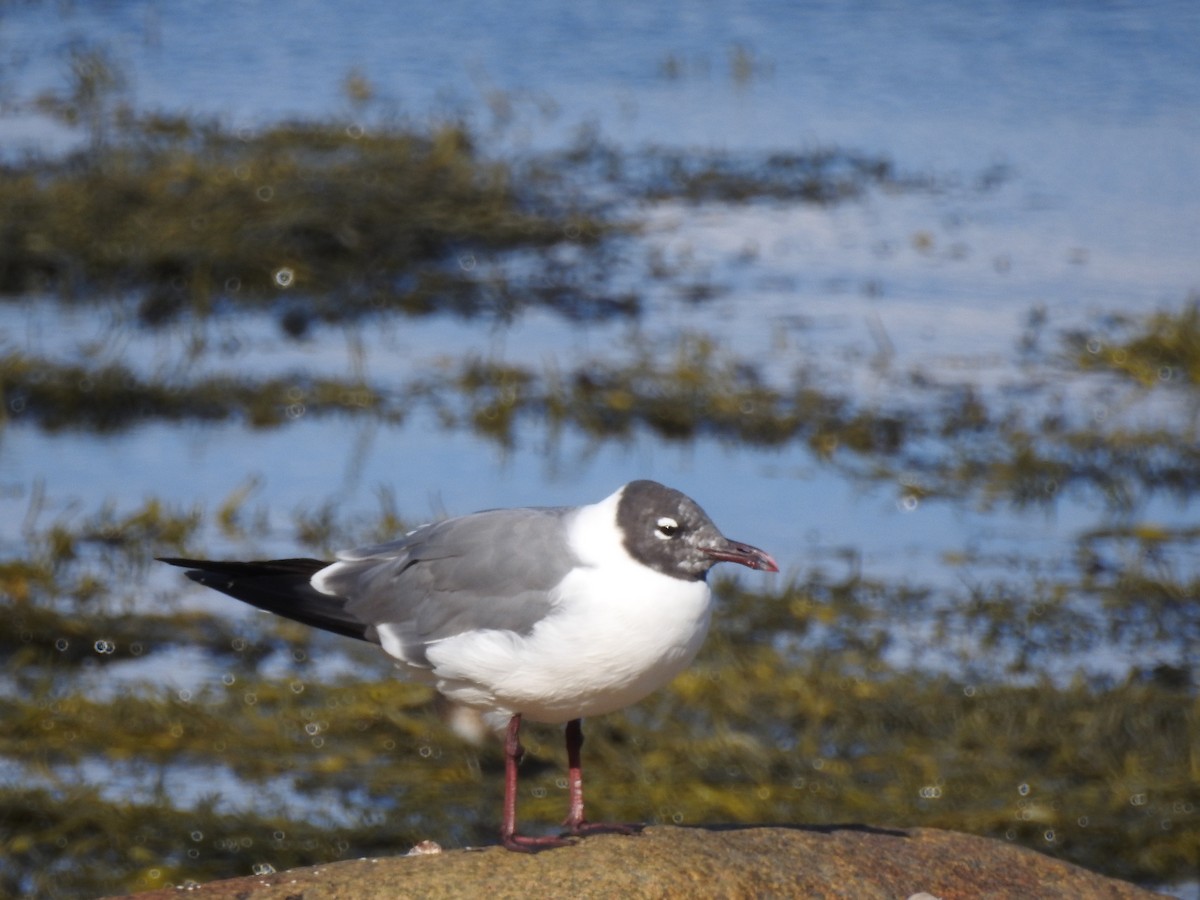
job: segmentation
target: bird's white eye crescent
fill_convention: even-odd
[[[677,521],[670,517],[664,516],[657,520],[655,533],[658,538],[663,539],[669,539],[675,536],[680,528]]]

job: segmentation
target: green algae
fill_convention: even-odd
[[[866,579],[827,559],[764,592],[720,578],[714,631],[696,663],[666,689],[627,711],[588,722],[587,755],[591,808],[597,817],[664,822],[868,823],[952,828],[1014,840],[1111,875],[1161,882],[1194,872],[1200,815],[1199,726],[1193,663],[1109,677],[1055,671],[1066,655],[1083,659],[1119,638],[1130,653],[1160,644],[1157,630],[1126,630],[1129,609],[1156,610],[1158,599],[1129,578],[1098,586],[1090,556],[1123,541],[1187,542],[1189,534],[1104,532],[1081,539],[1078,569],[1043,581],[1033,598],[999,588],[952,591]],[[428,837],[452,847],[494,841],[503,757],[498,740],[476,747],[455,737],[430,704],[430,689],[397,681],[379,652],[268,616],[230,617],[222,607],[184,605],[186,579],[154,580],[158,603],[146,608],[149,555],[163,551],[199,554],[208,514],[151,504],[29,527],[29,552],[0,559],[4,619],[21,623],[2,656],[5,679],[22,687],[0,698],[0,755],[25,774],[0,787],[0,888],[6,896],[49,892],[82,895],[196,881],[342,858],[395,854]],[[528,728],[521,811],[529,825],[559,821],[565,800],[560,729]],[[141,681],[116,690],[96,690],[106,673],[178,646],[200,648],[211,662],[188,691]],[[896,620],[935,622],[925,653],[980,640],[979,664],[954,677],[899,663],[892,656]],[[377,518],[352,522],[318,511],[296,517],[296,543],[343,545],[397,524],[385,499]],[[321,677],[316,660],[351,653],[355,676]],[[1194,601],[1167,625],[1196,647],[1197,619]],[[1158,572],[1166,591],[1193,598],[1195,585]],[[121,523],[142,523],[139,540],[106,540]],[[185,783],[208,785],[186,800]],[[1103,590],[1121,602],[1091,602]],[[109,791],[104,780],[138,787]]]
[[[947,560],[957,588],[866,579],[835,552],[812,551],[811,568],[762,593],[721,579],[714,632],[696,664],[668,688],[635,707],[588,723],[589,803],[596,818],[682,822],[869,823],[950,827],[1009,839],[1104,872],[1157,884],[1191,877],[1199,865],[1200,710],[1197,706],[1196,530],[1139,523],[1084,532],[1060,569],[963,553]],[[235,614],[233,601],[205,599],[174,571],[155,572],[152,555],[207,555],[273,538],[320,554],[402,533],[406,519],[385,493],[377,515],[347,522],[331,504],[295,514],[292,535],[272,534],[248,484],[211,510],[144,506],[43,519],[35,499],[20,542],[0,554],[0,672],[0,756],[13,775],[0,786],[0,896],[81,896],[162,886],[350,857],[395,854],[428,837],[451,846],[494,842],[503,762],[498,744],[469,745],[452,734],[426,689],[395,681],[381,653],[264,616]],[[837,203],[867,192],[929,187],[899,174],[887,159],[837,150],[753,158],[659,150],[622,154],[588,133],[561,158],[493,159],[464,122],[405,123],[370,117],[371,86],[359,75],[347,81],[357,117],[335,122],[283,123],[251,131],[126,109],[114,61],[86,49],[75,57],[72,88],[41,106],[86,131],[86,145],[70,157],[9,162],[0,173],[0,291],[21,301],[103,304],[133,300],[142,324],[164,329],[185,318],[269,309],[289,337],[311,336],[317,324],[434,313],[505,321],[535,307],[578,323],[640,316],[642,296],[613,288],[604,271],[637,223],[612,195],[644,201]],[[1190,502],[1200,481],[1194,419],[1123,428],[1072,417],[1066,401],[1046,407],[918,377],[887,401],[864,401],[814,371],[774,379],[700,331],[622,344],[622,354],[548,363],[467,357],[387,385],[362,377],[147,374],[114,358],[62,362],[6,348],[0,358],[0,428],[115,432],[148,422],[235,421],[280,429],[307,416],[396,424],[418,411],[506,448],[578,435],[594,448],[647,434],[670,442],[806,449],[811,460],[864,484],[892,484],[903,501],[1047,506],[1080,493],[1130,514],[1161,493]],[[1066,339],[1063,367],[1073,378],[1119,378],[1185,393],[1195,390],[1196,302],[1182,311],[1102,322]],[[521,815],[531,825],[561,821],[566,792],[559,730],[528,728]],[[190,689],[158,683],[154,670],[185,648],[203,656]],[[1114,676],[1070,668],[1105,653],[1141,662]],[[716,288],[680,282],[691,302],[704,303]],[[344,656],[349,663],[332,676],[316,662]],[[1035,313],[1025,356],[1037,362]]]
[[[1077,365],[1085,369],[1109,371],[1148,388],[1159,386],[1179,386],[1194,390],[1200,383],[1200,299],[1193,298],[1179,311],[1162,311],[1141,319],[1129,317],[1114,322],[1108,327],[1089,334],[1075,333],[1068,337],[1067,345]]]
[[[627,196],[725,202],[770,199],[828,204],[859,196],[872,187],[913,188],[917,182],[896,177],[888,161],[837,149],[755,158],[685,155],[652,149],[625,161],[593,135],[566,155],[529,160],[499,159],[480,152],[478,139],[463,122],[404,123],[380,117],[330,122],[286,122],[255,130],[232,130],[217,122],[134,112],[120,101],[120,79],[102,57],[82,59],[71,96],[42,98],[42,106],[72,125],[87,124],[92,140],[68,158],[13,160],[0,168],[0,297],[43,293],[72,303],[111,293],[136,298],[140,319],[150,326],[231,309],[266,309],[276,313],[286,334],[304,336],[315,323],[347,321],[387,313],[502,318],[539,306],[576,321],[636,317],[642,303],[635,293],[606,290],[612,241],[634,226],[613,216],[612,203],[574,185],[596,176]],[[561,248],[583,249],[567,267],[556,259]],[[537,263],[509,264],[531,255]]]
[[[1188,419],[1138,426],[1105,425],[1071,416],[1054,402],[1041,411],[1028,411],[1028,397],[1009,404],[1002,398],[983,399],[975,390],[913,386],[902,399],[865,402],[832,387],[817,373],[799,369],[787,382],[769,381],[755,364],[728,352],[707,334],[691,331],[663,341],[631,340],[619,362],[607,356],[574,360],[568,368],[555,360],[534,364],[467,357],[383,386],[357,378],[316,377],[302,372],[257,379],[247,376],[157,377],[138,374],[120,362],[62,363],[18,353],[0,353],[0,396],[7,424],[111,432],[153,421],[239,420],[254,428],[278,428],[303,418],[331,416],[397,425],[418,410],[432,411],[444,428],[469,431],[505,447],[513,447],[519,435],[543,435],[551,443],[571,432],[595,444],[629,441],[644,433],[672,442],[707,440],[765,448],[802,445],[815,459],[865,480],[892,483],[911,500],[972,498],[983,505],[1052,506],[1064,496],[1094,495],[1114,509],[1132,509],[1152,495],[1191,497],[1200,489],[1200,444]]]
[[[837,148],[823,148],[801,153],[776,153],[748,159],[715,153],[680,153],[658,150],[646,154],[639,163],[646,171],[644,195],[653,200],[682,199],[695,203],[713,202],[742,203],[758,200],[801,202],[828,205],[862,197],[869,189],[908,190],[930,187],[924,180],[899,175],[889,159]]]
[[[56,363],[18,353],[0,357],[0,397],[4,398],[8,421],[34,421],[50,432],[65,429],[111,432],[149,421],[211,421],[237,417],[254,428],[277,427],[308,414],[347,413],[369,409],[375,417],[394,422],[402,420],[403,409],[393,404],[385,408],[380,393],[361,382],[318,378],[299,372],[292,376],[257,380],[246,377],[218,376],[183,384],[142,376],[117,361],[94,366]]]
[[[420,129],[393,125],[365,128],[352,122],[279,124],[256,132],[233,132],[215,123],[128,114],[111,124],[109,137],[64,160],[34,160],[8,164],[0,172],[0,295],[45,292],[76,301],[106,291],[138,296],[142,320],[155,325],[187,313],[204,315],[221,308],[284,308],[286,329],[303,334],[309,321],[337,321],[390,310],[417,314],[446,309],[460,315],[499,314],[497,298],[517,291],[489,266],[474,264],[521,248],[539,252],[558,245],[594,242],[611,229],[599,218],[553,199],[534,179],[519,181],[510,164],[481,158],[464,126],[449,122]],[[547,306],[585,302],[566,288],[541,293]]]

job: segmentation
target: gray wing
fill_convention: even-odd
[[[552,610],[551,592],[576,562],[567,542],[565,520],[571,510],[564,508],[534,508],[485,511],[424,526],[397,541],[339,554],[339,561],[319,574],[319,588],[345,599],[345,611],[371,627],[385,625],[402,640],[405,661],[426,666],[425,648],[429,643],[473,629],[500,629],[526,634]]]

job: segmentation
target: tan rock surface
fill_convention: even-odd
[[[924,893],[941,900],[992,898],[1136,898],[1157,896],[1137,887],[1001,841],[935,829],[891,829],[852,825],[797,827],[652,827],[640,836],[596,835],[570,847],[532,855],[514,854],[497,847],[332,863],[284,872],[219,881],[188,889],[166,889],[136,895],[139,900],[336,900],[478,897],[494,900],[537,897],[658,898],[743,897],[884,898],[900,900]]]

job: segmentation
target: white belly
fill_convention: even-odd
[[[712,599],[706,582],[671,578],[632,563],[623,566],[579,569],[567,578],[556,593],[556,609],[525,637],[505,631],[483,631],[454,636],[426,648],[437,688],[452,700],[497,714],[496,719],[519,713],[533,721],[553,723],[610,712],[635,703],[671,680],[691,662],[702,644],[710,622]]]

